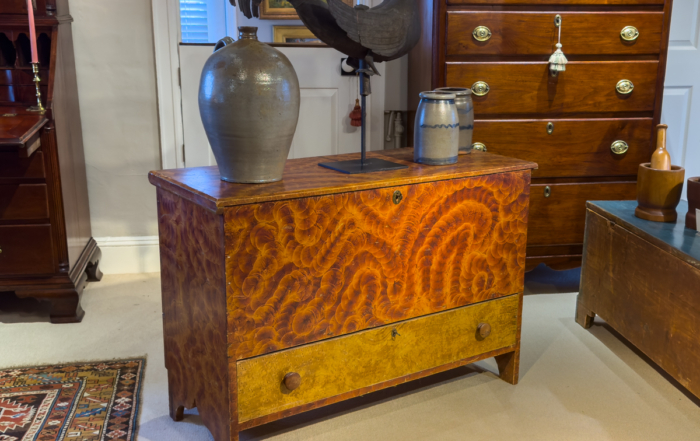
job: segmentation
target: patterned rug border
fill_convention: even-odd
[[[138,440],[138,434],[140,430],[141,415],[143,407],[142,404],[142,390],[144,386],[146,370],[148,363],[148,359],[147,354],[141,356],[122,358],[104,359],[84,360],[54,364],[50,363],[26,365],[18,365],[6,367],[0,367],[0,372],[15,369],[48,368],[60,368],[70,366],[81,366],[102,363],[114,363],[134,361],[141,361],[140,376],[142,380],[140,386],[137,390],[134,402],[135,408],[135,425],[130,441]]]

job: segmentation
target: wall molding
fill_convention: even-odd
[[[179,81],[179,49],[180,33],[179,4],[178,0],[152,0],[152,13],[157,92],[158,102],[158,111],[162,167],[166,169],[184,167],[183,146],[183,136],[181,102],[181,93]]]
[[[95,239],[102,253],[102,257],[100,261],[100,268],[103,273],[108,274],[127,274],[160,272],[159,236],[136,236],[134,237],[96,237]]]

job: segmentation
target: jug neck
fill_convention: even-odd
[[[245,26],[240,26],[242,27],[238,27],[239,33],[239,40],[247,40],[245,39],[254,40],[258,40],[257,33],[258,28],[257,27]]]

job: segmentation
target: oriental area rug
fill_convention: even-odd
[[[85,363],[65,365],[16,368],[0,370],[0,441],[133,441],[138,427],[141,389],[145,364],[145,359]]]

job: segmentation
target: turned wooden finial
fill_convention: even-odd
[[[657,127],[657,148],[652,155],[650,167],[657,170],[671,170],[671,159],[666,147],[666,133],[668,126],[664,124],[659,124]]]

